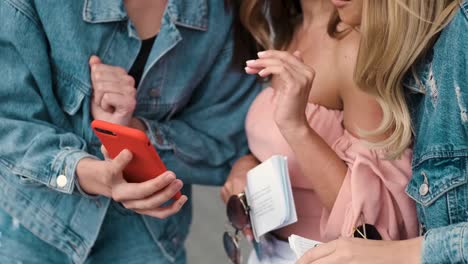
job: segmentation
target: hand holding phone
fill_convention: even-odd
[[[169,205],[165,204],[170,199],[166,198],[173,196],[181,189],[183,185],[182,181],[178,180],[173,172],[167,171],[160,176],[141,183],[128,183],[123,176],[123,170],[132,159],[132,153],[128,150],[124,150],[114,159],[110,159],[107,152],[102,145],[101,150],[106,160],[99,160],[92,158],[86,158],[82,159],[78,162],[76,171],[77,179],[82,191],[91,195],[100,195],[108,197],[120,203],[126,208],[140,214],[162,219],[166,218],[179,212],[188,199],[184,194],[180,198]]]
[[[115,158],[119,153],[125,149],[129,150],[133,156],[132,160],[127,165],[124,169],[124,177],[126,181],[133,183],[141,183],[152,179],[162,174],[167,171],[167,169],[149,140],[145,133],[139,130],[99,120],[94,120],[91,124],[91,126],[103,145],[106,149],[111,159]],[[172,198],[176,200],[181,197],[181,193],[179,192]]]

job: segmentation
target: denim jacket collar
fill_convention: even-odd
[[[461,9],[462,9],[464,13],[466,18],[468,19],[468,0],[464,0],[459,4],[461,5]]]
[[[172,21],[177,25],[198,30],[206,31],[208,26],[208,7],[207,0],[192,0],[188,1],[184,0],[169,0],[167,8],[167,12]],[[129,19],[122,0],[85,0],[83,11],[83,20],[90,23],[101,23],[122,21]]]
[[[122,0],[84,0],[83,16],[83,20],[90,23],[97,23],[116,22],[126,20],[128,17]]]

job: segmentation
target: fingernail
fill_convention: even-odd
[[[176,178],[174,174],[170,172],[167,172],[165,176],[166,180],[170,181],[175,179]]]
[[[254,241],[253,240],[253,238],[249,233],[247,236],[246,234],[246,239],[250,242]]]
[[[179,199],[179,204],[178,202],[179,207],[182,207],[188,199],[187,197],[183,196]]]
[[[264,51],[260,52],[257,53],[258,57],[261,57],[265,55],[267,53]]]
[[[262,70],[257,74],[263,77],[263,75],[265,72],[265,70]]]
[[[247,65],[252,64],[256,61],[254,60],[250,60],[246,61],[246,63]]]
[[[249,70],[249,67],[246,67],[244,68],[246,72]]]
[[[182,189],[183,185],[183,182],[180,180],[176,180],[175,183],[176,181],[175,185],[177,190],[178,190]]]

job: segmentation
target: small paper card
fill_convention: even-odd
[[[250,208],[250,218],[255,239],[258,241],[261,236],[271,231],[291,224],[297,222],[297,217],[288,169],[287,160],[285,156],[275,155],[254,168],[247,173],[246,198]]]
[[[307,251],[315,247],[320,244],[322,243],[320,242],[304,238],[300,236],[295,235],[291,235],[288,239],[289,241],[289,245],[296,255],[298,259],[302,257]]]

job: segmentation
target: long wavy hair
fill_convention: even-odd
[[[236,39],[245,39],[247,33],[254,40],[257,50],[272,49],[285,49],[289,44],[293,35],[297,24],[301,21],[302,15],[300,0],[226,0],[228,4],[236,10],[237,23],[235,25],[237,29]]]
[[[426,55],[436,41],[440,31],[449,23],[458,9],[459,0],[364,0],[361,27],[360,25],[361,41],[354,76],[355,81],[362,90],[376,97],[383,111],[383,119],[379,127],[374,131],[362,133],[367,136],[389,134],[389,137],[373,146],[387,151],[388,158],[398,158],[403,151],[411,145],[413,132],[409,110],[405,98],[405,90],[403,86],[403,80],[409,74],[415,74],[414,66]],[[336,28],[340,20],[335,18],[330,25],[329,32],[333,36],[338,33]]]

